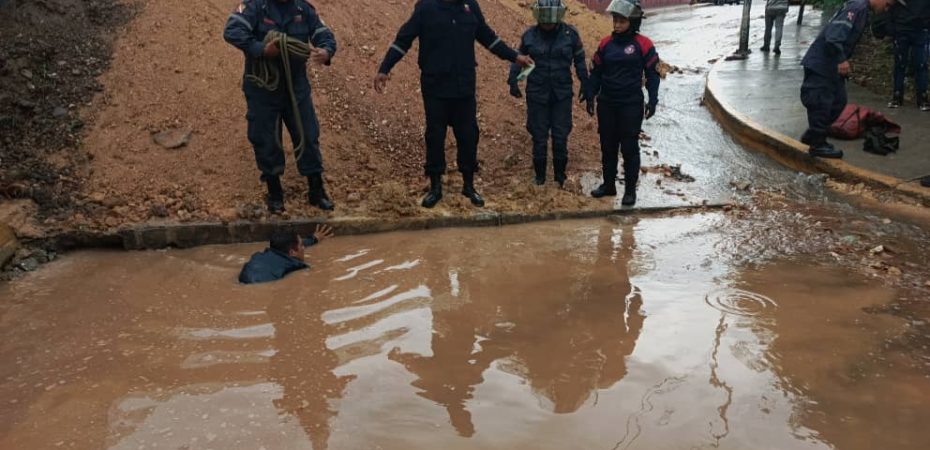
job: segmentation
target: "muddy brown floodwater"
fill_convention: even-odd
[[[746,267],[723,251],[722,214],[643,219],[619,224],[604,220],[559,222],[492,229],[447,230],[335,238],[309,251],[314,268],[268,285],[242,286],[235,282],[240,265],[261,245],[226,246],[144,253],[80,252],[0,288],[4,304],[0,344],[0,447],[4,449],[456,449],[861,448],[926,449],[930,444],[930,350],[892,345],[918,323],[880,311],[900,294],[871,280],[803,258],[776,259]]]

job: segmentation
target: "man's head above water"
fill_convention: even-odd
[[[277,251],[285,254],[301,261],[304,261],[305,255],[304,257],[305,249],[301,238],[297,233],[289,231],[276,231],[271,235],[270,242],[270,247]]]

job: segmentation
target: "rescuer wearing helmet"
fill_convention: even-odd
[[[518,53],[531,56],[536,65],[526,79],[527,119],[526,127],[532,138],[533,148],[532,156],[536,185],[544,185],[546,177],[548,146],[551,133],[554,179],[561,187],[566,179],[566,168],[568,160],[568,138],[572,129],[572,109],[573,87],[571,70],[573,65],[581,84],[581,101],[588,100],[585,91],[589,77],[582,40],[577,30],[563,21],[566,10],[562,0],[538,0],[531,6],[538,25],[530,28],[523,34]],[[523,95],[518,85],[520,67],[513,63],[508,80],[511,95],[519,99]]]
[[[595,198],[617,195],[615,182],[618,168],[618,148],[622,152],[625,190],[621,205],[630,206],[636,203],[636,187],[639,178],[640,164],[639,136],[643,119],[650,119],[656,113],[660,76],[657,70],[659,58],[652,41],[639,33],[643,13],[638,0],[613,0],[607,8],[613,19],[614,32],[601,41],[593,57],[593,63],[587,96],[592,99],[596,96],[599,135],[601,144],[603,183],[590,194]],[[645,74],[648,102],[643,94],[642,80]],[[589,114],[594,109],[589,102]]]

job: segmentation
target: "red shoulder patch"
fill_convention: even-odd
[[[598,46],[598,50],[604,50],[607,45],[609,44],[612,39],[612,35],[606,37],[601,40]]]
[[[637,43],[640,47],[643,55],[647,55],[650,51],[654,49],[654,45],[652,41],[648,38],[640,34],[636,34],[635,39]]]

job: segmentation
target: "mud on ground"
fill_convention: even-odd
[[[0,85],[0,178],[0,199],[30,199],[37,204],[42,216],[67,215],[74,211],[73,193],[80,190],[91,166],[90,155],[81,147],[86,123],[81,111],[103,87],[96,78],[109,68],[113,38],[119,34],[119,27],[131,18],[133,6],[112,0],[12,0],[0,2]]]

